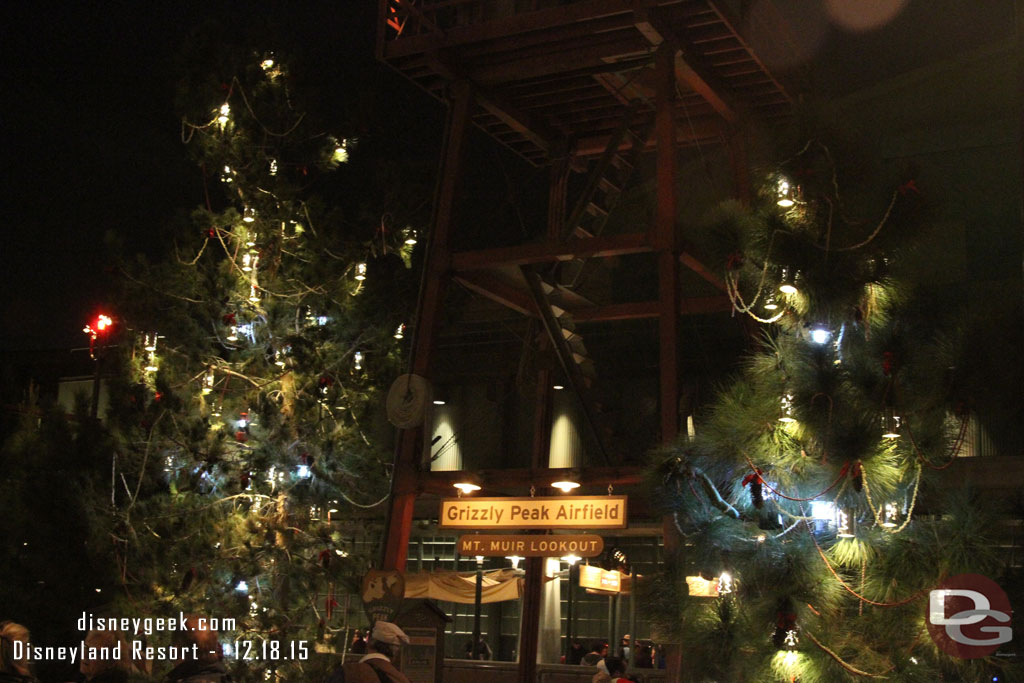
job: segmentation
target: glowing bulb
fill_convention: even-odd
[[[238,340],[237,334],[238,330],[237,326],[231,326],[229,335],[226,337],[227,341],[233,342]]]
[[[155,352],[157,345],[157,339],[158,335],[155,333],[151,335],[147,333],[145,336],[144,346],[144,350],[151,352]]]
[[[409,246],[414,246],[417,242],[417,234],[416,230],[410,227],[406,227],[403,232],[404,234],[404,243]]]
[[[766,540],[766,535],[762,534],[760,534],[756,537],[756,541],[759,543],[764,543]]]
[[[764,306],[765,310],[774,311],[778,309],[778,305],[773,295],[769,294],[766,299]]]
[[[823,326],[819,325],[811,329],[810,334],[812,342],[821,345],[826,343],[831,336],[831,332]]]
[[[784,640],[784,647],[788,649],[795,649],[799,643],[799,639],[796,630],[792,629],[787,631]]]
[[[884,520],[881,524],[882,527],[889,528],[893,528],[897,526],[896,520],[898,519],[899,510],[896,504],[891,502],[885,505],[883,511],[883,516]]]
[[[779,290],[781,292],[788,295],[792,295],[796,294],[798,290],[795,286],[795,275],[791,275],[789,267],[784,267],[781,271]]]
[[[226,102],[219,108],[219,116],[216,118],[221,128],[225,127],[229,120],[230,110],[230,105]]]
[[[508,556],[504,559],[507,559],[511,561],[513,569],[518,569],[519,563],[524,558],[520,556]]]
[[[343,140],[336,147],[333,153],[332,160],[338,163],[345,163],[348,161],[349,157],[347,149],[347,141]]]
[[[480,486],[474,483],[470,482],[458,482],[452,485],[462,493],[471,493],[479,490],[482,488]]]
[[[248,592],[249,588],[246,581],[240,580],[235,587],[235,591],[242,593]]]
[[[354,277],[358,281],[362,281],[366,279],[367,273],[367,264],[364,262],[360,262],[356,264],[356,273]]]
[[[438,398],[436,398],[431,401],[435,405],[445,405],[446,401],[442,399]]]
[[[792,189],[788,180],[783,178],[779,180],[777,187],[777,205],[784,208],[791,208],[795,203],[792,196]]]
[[[273,68],[275,63],[272,58],[267,58],[262,60],[260,64],[261,67],[264,71],[268,71]]]
[[[733,591],[731,575],[724,571],[719,577],[717,589],[719,595],[724,595],[732,592]]]
[[[276,176],[278,172],[278,163],[276,159],[269,159],[269,174],[272,176]]]
[[[243,212],[243,216],[242,220],[247,223],[251,223],[255,221],[256,212],[254,208],[248,207],[244,207]]]
[[[362,362],[364,358],[362,351],[356,351],[353,356],[354,364],[354,370],[362,370]]]
[[[242,261],[242,266],[241,268],[243,272],[252,272],[252,257],[251,253],[247,253],[243,254]]]
[[[397,328],[393,336],[396,339],[404,339],[405,326],[404,322],[397,327]]]
[[[574,481],[564,480],[562,481],[558,481],[552,482],[551,486],[560,490],[564,493],[568,493],[568,492],[580,487],[580,483]]]
[[[574,554],[571,554],[561,558],[560,557],[561,561],[573,566],[582,559]]]
[[[255,288],[255,285],[250,285],[250,295],[248,299],[250,303],[255,304],[259,302],[259,296]]]
[[[790,394],[786,394],[781,399],[782,414],[778,419],[779,422],[786,423],[792,423],[796,421],[792,414],[793,404],[793,396]]]
[[[297,469],[297,476],[300,478],[308,478],[310,475],[310,468],[306,465],[300,465]]]
[[[554,390],[563,390],[564,388],[564,386],[559,384],[556,384],[552,386],[553,391]]]
[[[883,438],[888,439],[895,439],[900,437],[901,417],[894,414],[891,408],[888,408],[885,415],[882,418]]]

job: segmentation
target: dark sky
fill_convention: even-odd
[[[316,76],[339,81],[332,95],[341,101],[348,93],[380,91],[385,96],[413,88],[372,61],[376,1],[343,0],[336,2],[261,4],[251,3],[4,3],[3,78],[3,241],[0,245],[0,350],[66,348],[83,344],[82,325],[109,298],[111,260],[104,234],[115,234],[127,252],[155,250],[153,235],[174,212],[190,209],[201,201],[200,178],[185,156],[173,103],[182,45],[190,30],[204,22],[219,22],[230,37],[254,21],[266,22],[320,50],[325,70]],[[822,0],[776,0],[776,6],[795,26],[792,36],[807,52],[800,58],[818,63],[817,86],[833,92],[843,92],[1013,34],[1013,0],[913,0],[876,29],[852,31],[823,13],[822,7],[844,5]],[[900,0],[881,1],[864,5],[901,5]],[[424,97],[416,106],[431,108]]]

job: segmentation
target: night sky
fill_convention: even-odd
[[[112,286],[110,237],[121,243],[124,253],[142,251],[156,258],[158,235],[175,213],[189,210],[201,201],[200,177],[187,158],[173,101],[183,42],[194,26],[217,21],[230,36],[259,21],[319,49],[324,63],[317,78],[347,80],[324,90],[340,101],[350,92],[388,97],[414,88],[373,61],[375,2],[344,0],[331,3],[288,3],[289,13],[277,5],[202,3],[4,3],[3,212],[3,241],[0,251],[3,296],[0,300],[0,350],[65,349],[83,344],[82,325],[98,307],[107,305]],[[798,40],[807,40],[805,59],[817,62],[816,85],[832,92],[843,92],[1012,34],[1014,3],[1007,0],[979,3],[956,0],[914,0],[881,28],[868,31],[842,30],[822,15],[820,0],[780,1],[775,4],[796,24]],[[410,96],[436,119],[440,107],[414,93]]]

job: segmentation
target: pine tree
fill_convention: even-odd
[[[875,175],[840,166],[826,145],[814,140],[769,172],[753,207],[730,203],[716,214],[709,247],[726,266],[725,277],[736,310],[764,323],[764,337],[737,377],[699,417],[696,436],[658,454],[652,482],[679,535],[679,551],[651,587],[650,606],[661,631],[683,643],[684,680],[837,682],[873,675],[901,681],[978,680],[996,660],[957,660],[938,650],[924,630],[928,591],[948,576],[971,572],[997,578],[1001,569],[991,545],[991,517],[970,493],[936,489],[933,475],[954,460],[963,442],[970,402],[962,372],[964,348],[948,310],[937,309],[911,267],[913,238],[927,218],[921,187],[908,174],[880,192]]]
[[[388,489],[392,434],[381,414],[382,391],[401,370],[405,326],[410,319],[416,280],[412,270],[417,232],[405,222],[421,218],[422,195],[375,203],[395,189],[361,192],[373,178],[374,160],[362,159],[356,142],[342,130],[329,135],[308,108],[280,54],[233,51],[194,69],[181,88],[182,138],[200,170],[205,200],[175,239],[172,257],[163,263],[126,266],[127,295],[118,313],[121,335],[118,380],[114,383],[108,425],[117,440],[116,504],[110,525],[124,593],[111,611],[119,615],[172,616],[181,611],[237,620],[236,629],[222,633],[222,641],[251,640],[260,654],[247,662],[242,651],[228,653],[235,680],[261,680],[272,669],[279,680],[312,681],[327,662],[313,654],[316,647],[336,645],[336,597],[349,593],[371,559],[357,556],[335,524],[367,509],[380,514]],[[280,643],[279,661],[259,650],[262,639]],[[304,640],[309,662],[291,648]]]

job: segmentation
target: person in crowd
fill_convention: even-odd
[[[571,644],[566,661],[567,664],[574,665],[580,665],[582,658],[586,653],[582,644],[577,639]]]
[[[354,636],[349,648],[349,652],[353,654],[359,654],[361,655],[366,654],[367,646],[366,637],[362,629],[356,629]]]
[[[15,658],[15,640],[26,644],[30,643],[30,635],[27,628],[19,624],[9,621],[2,621],[0,625],[0,683],[35,683],[36,679],[32,675],[30,662]]]
[[[367,654],[356,663],[350,663],[335,671],[329,679],[327,683],[410,683],[409,679],[393,665],[391,660],[395,655],[395,649],[410,641],[408,637],[396,624],[378,620],[372,628],[367,645]]]
[[[592,683],[629,683],[625,676],[626,663],[620,658],[612,656],[606,656],[598,666],[598,672],[592,677]]]
[[[181,660],[166,676],[166,683],[229,683],[231,679],[224,665],[221,646],[216,631],[205,628],[207,621],[195,616],[190,616],[185,619],[186,630],[174,632],[173,644],[179,647],[188,648],[195,644],[198,657]]]
[[[90,630],[83,641],[87,648],[95,648],[97,653],[109,655],[92,659],[83,657],[79,664],[79,670],[84,680],[90,683],[126,683],[131,666],[130,661],[130,652],[127,642],[121,633],[117,631],[104,631]],[[121,649],[115,650],[119,644]],[[115,651],[120,654],[115,657]]]
[[[635,666],[638,668],[653,668],[652,659],[652,646],[646,643],[638,643],[637,647],[638,647]]]
[[[593,641],[591,644],[591,651],[582,657],[581,664],[589,666],[596,666],[608,653],[608,643],[603,641]]]
[[[630,634],[625,634],[621,640],[618,655],[623,661],[628,663],[630,661],[631,647],[631,638]]]

